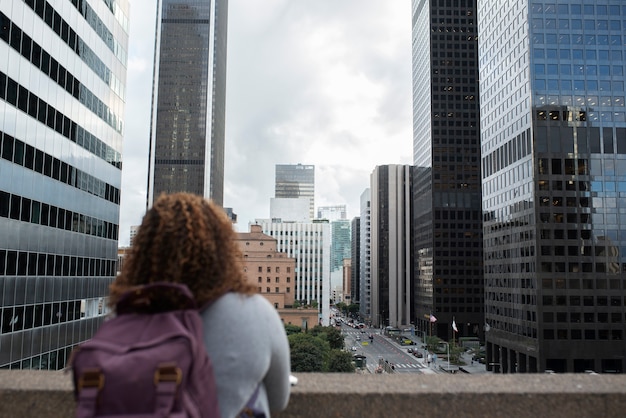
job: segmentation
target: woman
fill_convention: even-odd
[[[114,307],[122,294],[134,286],[165,281],[185,284],[192,292],[199,306],[207,306],[202,312],[205,346],[213,364],[216,381],[221,417],[233,417],[239,414],[259,387],[254,409],[266,414],[286,408],[290,390],[289,376],[290,372],[289,347],[283,325],[274,307],[262,296],[255,294],[256,289],[243,278],[241,256],[231,223],[220,207],[198,196],[185,193],[161,195],[145,215],[121,274],[111,286],[110,305]]]

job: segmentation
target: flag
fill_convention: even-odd
[[[431,323],[435,323],[437,320],[437,319],[434,315],[430,314],[430,321]]]
[[[458,329],[454,319],[453,318],[452,326],[453,330],[458,333]]]

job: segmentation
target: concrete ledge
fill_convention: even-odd
[[[475,375],[458,373],[430,375],[404,374],[385,375],[329,374],[296,374],[300,382],[293,389],[288,409],[274,416],[279,418],[334,417],[393,417],[400,416],[423,417],[498,417],[509,416],[519,418],[558,417],[623,417],[626,410],[626,375],[587,375],[583,374],[557,375],[536,374],[498,375],[491,374]],[[0,417],[73,417],[74,405],[70,375],[59,372],[33,371],[1,371],[0,372]]]

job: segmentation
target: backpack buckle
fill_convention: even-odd
[[[104,382],[104,376],[100,369],[96,368],[89,368],[84,370],[79,379],[78,384],[78,389],[79,393],[83,388],[96,388],[99,390],[103,388]]]
[[[158,386],[159,383],[164,382],[175,382],[178,386],[182,381],[182,373],[181,369],[174,364],[161,364],[157,369],[154,374],[154,384]]]

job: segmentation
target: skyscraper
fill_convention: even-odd
[[[371,176],[371,318],[374,325],[382,327],[388,325],[396,327],[410,324],[413,320],[412,250],[411,235],[411,165],[385,165],[376,167]]]
[[[211,199],[219,205],[223,205],[225,128],[226,52],[227,34],[228,0],[159,0],[157,14],[152,112],[150,136],[149,174],[147,204],[151,205],[160,194],[183,191],[197,194]]]
[[[626,6],[622,0],[560,1],[484,0],[479,9],[480,46],[482,153],[485,255],[487,363],[504,373],[553,371],[560,372],[624,372],[626,355],[625,335],[626,235],[626,157],[625,74],[626,66]]]
[[[104,318],[108,286],[116,274],[121,176],[121,162],[128,41],[129,1],[93,2],[0,1],[0,192],[0,368],[60,369],[64,366],[73,347],[92,336]]]
[[[351,303],[360,303],[360,278],[361,260],[360,243],[361,245],[360,233],[361,229],[360,224],[360,217],[354,217],[351,222],[351,274],[350,295]]]
[[[414,210],[414,224],[416,326],[423,332],[432,332],[445,340],[452,337],[452,322],[454,318],[459,331],[458,336],[482,336],[483,318],[482,220],[480,162],[478,53],[476,7],[476,0],[413,0],[413,98]],[[431,327],[429,320],[431,313],[439,320]]]
[[[359,309],[360,315],[371,323],[372,322],[371,311],[371,218],[371,190],[367,187],[360,196],[360,216],[359,245],[360,255],[359,278]]]
[[[310,219],[314,219],[314,196],[315,174],[315,167],[312,165],[306,165],[299,164],[295,165],[276,165],[275,172],[275,198],[293,198],[304,197],[310,199]]]

